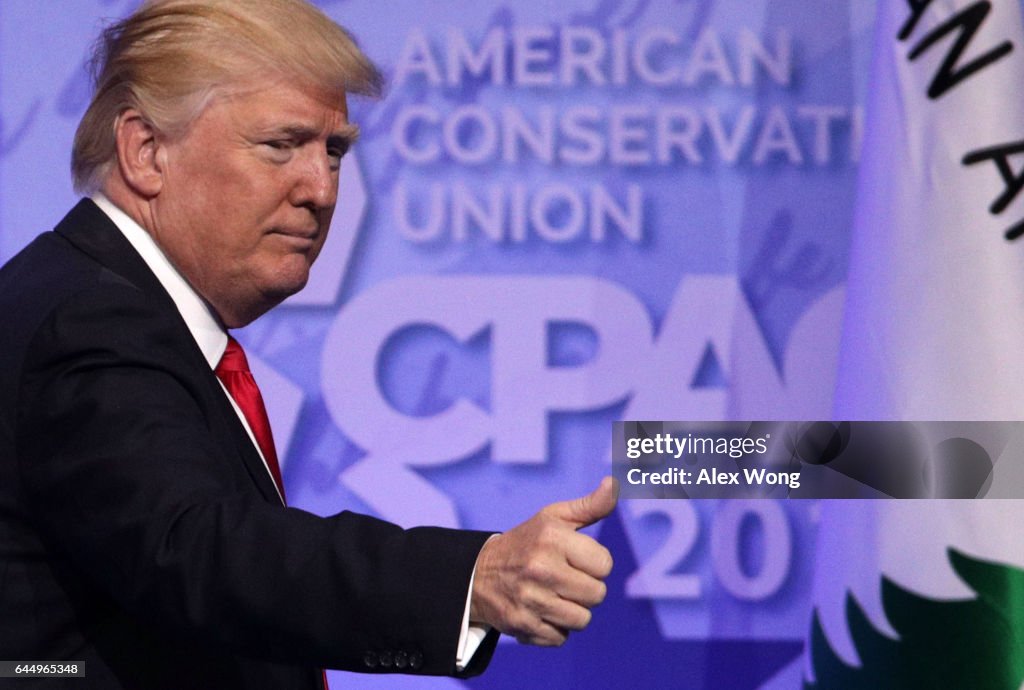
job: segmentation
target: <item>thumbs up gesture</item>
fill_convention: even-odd
[[[548,646],[562,645],[570,631],[584,629],[591,620],[591,608],[605,599],[606,587],[603,581],[612,569],[612,557],[604,546],[576,530],[594,523],[611,513],[617,502],[618,486],[614,479],[606,477],[592,493],[576,499],[548,505],[529,520],[504,533],[492,537],[484,546],[478,556],[473,584],[470,617],[474,622],[487,624],[526,643]]]

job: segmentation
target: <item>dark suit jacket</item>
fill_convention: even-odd
[[[42,234],[0,271],[0,660],[84,660],[87,679],[68,679],[68,688],[317,688],[322,668],[451,675],[470,574],[486,533],[428,528],[407,529],[347,511],[326,519],[281,505],[261,460],[169,296],[117,228],[90,200],[80,202],[52,232]],[[470,673],[482,671],[494,649],[494,635],[476,655]]]

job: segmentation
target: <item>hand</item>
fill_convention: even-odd
[[[607,549],[591,538],[576,531],[605,517],[616,507],[619,486],[613,478],[605,477],[597,489],[587,496],[547,506],[529,520],[487,541],[478,556],[472,593],[470,617],[474,622],[489,624],[501,632],[515,636],[520,642],[548,646],[562,645],[570,631],[584,629],[591,620],[591,608],[603,600],[607,591],[604,580],[612,569],[612,557]]]

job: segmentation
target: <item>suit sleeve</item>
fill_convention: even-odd
[[[82,572],[136,618],[162,630],[240,654],[277,661],[362,671],[455,674],[456,647],[470,574],[487,533],[431,528],[402,529],[387,522],[347,512],[326,518],[268,503],[240,474],[238,459],[226,455],[202,381],[181,351],[182,326],[144,294],[122,284],[112,284],[74,296],[55,310],[37,332],[28,355],[20,388],[17,442],[19,469],[42,533]],[[495,644],[493,635],[467,673],[482,672]]]

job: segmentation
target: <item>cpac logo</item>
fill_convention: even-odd
[[[685,276],[657,333],[645,307],[632,293],[609,281],[593,277],[513,276],[415,276],[385,281],[361,293],[341,309],[328,334],[322,354],[322,383],[325,402],[335,424],[368,455],[342,473],[342,481],[384,517],[406,523],[459,524],[452,501],[414,470],[456,462],[489,446],[492,462],[534,464],[546,462],[549,413],[595,410],[627,399],[626,419],[812,418],[828,414],[842,303],[842,289],[832,290],[808,310],[792,332],[780,374],[734,276]],[[378,374],[380,356],[391,337],[410,326],[433,326],[463,342],[490,328],[490,410],[463,399],[428,417],[414,417],[395,409],[381,389]],[[548,360],[549,328],[562,323],[582,324],[595,334],[598,345],[594,357],[576,366],[552,366]],[[692,386],[709,348],[715,353],[728,383],[723,389]],[[390,497],[417,495],[416,506]]]

